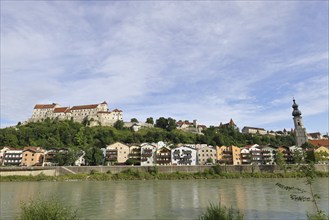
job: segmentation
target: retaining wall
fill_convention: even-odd
[[[54,176],[66,174],[83,173],[89,173],[93,170],[102,173],[110,172],[114,174],[129,169],[137,170],[141,172],[149,172],[155,169],[154,165],[149,167],[147,166],[65,166],[63,167],[59,166],[57,167],[0,167],[0,176],[17,175],[37,175],[43,173],[46,175]],[[269,173],[284,172],[275,165],[221,165],[222,172],[239,173],[252,173],[256,172],[265,173]],[[158,172],[163,173],[174,173],[172,172],[191,173],[202,172],[206,170],[211,169],[211,166],[157,166]],[[316,164],[315,167],[317,171],[329,172],[329,164]],[[286,171],[294,170],[294,165],[290,165],[291,168]]]

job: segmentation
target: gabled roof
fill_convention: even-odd
[[[323,146],[325,147],[329,147],[329,139],[321,139],[319,140],[309,140],[309,142],[313,145],[317,147]]]
[[[58,107],[60,108],[55,108],[53,112],[56,113],[61,113],[70,112],[70,108],[68,107]]]
[[[34,108],[35,109],[44,109],[53,108],[57,105],[54,103],[50,104],[36,104]]]
[[[118,109],[114,109],[113,112],[122,112],[122,111]]]
[[[71,110],[75,110],[86,109],[92,109],[97,108],[99,104],[92,104],[90,105],[73,106],[71,109]]]

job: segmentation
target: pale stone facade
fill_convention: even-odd
[[[118,163],[121,164],[125,163],[128,159],[129,158],[129,154],[130,150],[129,151],[129,146],[126,145],[122,143],[118,142],[115,143],[110,145],[109,144],[106,148],[106,151],[114,153],[111,155],[114,156],[116,152],[116,160],[113,160],[113,161]],[[110,159],[109,161],[115,158],[108,158]]]
[[[122,111],[115,108],[113,111],[109,111],[108,105],[105,101],[102,103],[89,105],[85,105],[69,107],[62,107],[58,104],[55,103],[51,104],[39,104],[35,105],[32,116],[27,122],[32,122],[41,121],[47,119],[47,118],[61,120],[68,120],[72,119],[73,121],[81,123],[85,120],[89,126],[98,126],[96,125],[113,126],[117,120],[123,120]]]
[[[213,163],[215,163],[217,158],[216,158],[217,156],[216,149],[215,149],[211,147],[207,146],[208,147],[205,147],[198,149],[198,164],[201,165],[205,165],[207,164],[207,160],[210,158],[212,159]]]

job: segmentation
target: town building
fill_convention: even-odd
[[[292,106],[293,110],[292,114],[294,123],[295,130],[296,146],[300,146],[299,147],[308,141],[308,138],[306,130],[304,127],[301,115],[302,115],[301,111],[298,109],[298,105],[296,103],[294,98],[293,100],[293,104]]]
[[[140,162],[141,158],[141,147],[137,145],[130,145],[129,150],[129,159],[133,159]]]
[[[155,145],[147,143],[143,143],[142,145],[141,143],[141,166],[154,166],[155,164],[155,154],[157,147]]]
[[[9,147],[3,147],[0,151],[0,166],[3,165],[4,161],[4,154],[5,156],[6,151],[10,149]]]
[[[171,150],[171,157],[172,165],[197,165],[197,150],[193,148],[186,146],[182,146],[172,149]]]
[[[329,147],[326,147],[322,146],[320,147],[319,147],[314,150],[315,158],[318,162],[319,163],[329,164]]]
[[[275,164],[275,160],[276,156],[277,148],[273,146],[268,145],[260,147],[261,151],[262,149],[263,162],[264,164],[271,165]]]
[[[116,143],[109,145],[106,148],[106,160],[110,162],[111,162],[111,164],[117,163],[119,164],[123,164],[128,160],[129,156],[129,146],[119,142],[116,142]]]
[[[22,161],[22,156],[23,150],[21,149],[13,149],[11,148],[7,150],[6,151],[4,155],[3,161],[3,165],[8,166],[20,166]]]
[[[207,127],[204,125],[199,125],[197,122],[197,120],[193,120],[193,122],[186,120],[185,121],[179,120],[180,121],[176,122],[177,129],[192,133],[198,134],[202,134],[202,130],[203,130]]]
[[[209,146],[205,146],[205,147],[198,149],[198,164],[201,165],[211,164],[215,163],[217,158],[216,149],[213,149],[215,148]]]
[[[156,165],[160,165],[164,166],[165,165],[171,165],[171,152],[170,148],[166,146],[163,146],[161,147],[156,150]]]
[[[66,148],[52,148],[50,149],[45,151],[44,159],[43,162],[43,166],[57,166],[58,164],[56,160],[56,155],[59,154],[64,154],[68,153],[68,149]]]
[[[251,164],[251,155],[248,147],[243,147],[245,148],[242,148],[240,152],[241,152],[241,160],[242,162],[240,163],[245,164]]]
[[[239,165],[242,163],[241,156],[241,150],[239,147],[233,146],[217,146],[217,163],[223,164],[234,165]]]
[[[279,146],[277,149],[277,153],[281,153],[282,154],[284,159],[287,164],[289,164],[293,163],[293,156],[289,148],[290,147],[284,146]]]
[[[25,147],[23,150],[22,155],[21,166],[41,166],[43,165],[44,155],[44,150],[39,147]]]
[[[320,140],[322,137],[320,132],[315,132],[313,133],[309,133],[307,134],[308,140]]]
[[[310,143],[316,147],[321,147],[321,146],[325,147],[329,147],[329,139],[321,139],[317,140],[309,140],[309,144]]]
[[[263,135],[267,134],[267,131],[263,128],[249,127],[245,126],[242,130],[242,133],[247,134],[258,134]]]
[[[40,121],[44,120],[48,118],[50,119],[63,120],[72,120],[76,122],[83,123],[83,122],[90,126],[95,126],[99,125],[106,126],[113,126],[118,120],[122,120],[123,116],[121,110],[115,109],[109,112],[108,105],[105,101],[98,104],[85,105],[69,107],[62,107],[58,104],[55,103],[51,104],[39,104],[35,105],[32,116],[27,122],[33,122]]]

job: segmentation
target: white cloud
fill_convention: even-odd
[[[284,121],[294,95],[303,102],[307,100],[308,105],[316,106],[316,110],[305,108],[305,116],[328,112],[328,108],[320,101],[321,97],[328,97],[325,82],[328,69],[328,44],[327,40],[328,26],[327,14],[320,10],[323,15],[310,20],[302,17],[305,11],[318,9],[294,2],[191,2],[144,2],[140,4],[133,2],[66,2],[60,4],[56,2],[20,3],[4,2],[1,11],[2,24],[1,39],[1,120],[15,123],[29,117],[35,103],[58,102],[64,105],[89,104],[106,100],[114,108],[122,108],[127,117],[171,116],[184,117],[191,120],[196,119],[205,124],[219,124],[232,118],[243,125],[258,126]],[[308,34],[315,29],[320,33]],[[297,29],[299,25],[304,25],[304,29]]]

